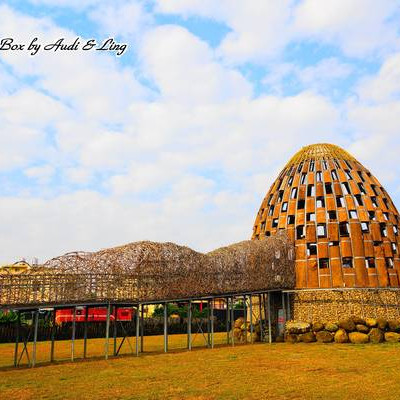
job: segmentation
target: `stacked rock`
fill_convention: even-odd
[[[400,342],[400,321],[369,318],[365,319],[353,316],[336,322],[316,322],[312,324],[303,322],[288,321],[285,326],[285,341],[290,343],[303,342],[308,343],[313,342],[328,343],[332,342],[341,343],[352,343],[356,344],[389,342]]]
[[[251,342],[251,331],[250,320],[245,323],[244,318],[240,317],[234,321],[234,326],[233,333],[235,342],[240,343]],[[253,322],[253,342],[260,341],[260,326],[259,322]]]

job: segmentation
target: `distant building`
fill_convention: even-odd
[[[23,260],[17,262],[13,264],[0,266],[0,274],[19,274],[24,273],[28,271],[32,268],[30,264]]]

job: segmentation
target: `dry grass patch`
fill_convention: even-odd
[[[197,348],[191,352],[179,351],[163,354],[148,353],[140,357],[123,357],[107,360],[98,359],[84,362],[54,364],[32,369],[0,370],[0,399],[10,399],[187,399],[319,399],[323,398],[352,400],[369,398],[394,399],[400,391],[398,372],[400,365],[400,345],[394,344],[368,345],[344,345],[298,344],[283,344],[261,344],[211,349]],[[162,349],[162,337],[146,337],[145,346],[149,352]],[[90,340],[90,355],[100,355],[103,350],[104,340]],[[170,340],[171,348],[185,347],[186,335],[171,335]],[[69,357],[69,342],[58,342],[57,356]],[[3,356],[12,357],[12,345],[0,345],[0,359],[4,365]],[[219,334],[216,341],[223,342],[226,335]],[[47,350],[49,343],[42,343],[42,350]],[[82,344],[77,342],[77,352]],[[41,352],[43,359],[49,355]]]

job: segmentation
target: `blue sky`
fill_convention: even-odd
[[[19,43],[29,43],[35,36],[43,46],[62,37],[70,44],[78,36],[83,40],[96,39],[99,43],[110,37],[129,46],[121,58],[110,52],[39,52],[33,57],[26,51],[0,51],[0,244],[0,262],[13,262],[23,257],[45,259],[72,250],[92,250],[138,240],[174,241],[204,251],[249,237],[258,207],[269,186],[291,155],[304,145],[319,142],[335,143],[347,149],[374,173],[391,194],[396,204],[400,204],[399,166],[397,162],[400,146],[400,2],[389,0],[308,0],[296,1],[274,0],[156,0],[152,1],[98,0],[44,0],[4,1],[0,2],[0,39],[10,37]]]

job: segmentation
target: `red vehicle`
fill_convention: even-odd
[[[110,321],[114,321],[115,319],[118,321],[131,321],[135,311],[131,308],[121,308],[123,307],[112,310],[110,317]],[[88,321],[93,322],[105,322],[107,318],[107,307],[89,307],[88,312]],[[69,322],[73,322],[74,312],[73,308],[68,309],[56,310],[55,322],[58,324]],[[84,306],[76,307],[75,322],[85,322],[86,307]]]

